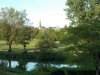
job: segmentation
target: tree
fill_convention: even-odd
[[[7,42],[7,43],[9,46],[9,50],[7,51],[11,52],[12,50],[11,51],[12,44],[16,38],[17,37],[17,33],[19,33],[18,29],[22,28],[24,25],[24,18],[22,14],[24,14],[12,8],[2,8],[0,12],[0,20],[2,24],[1,27],[2,25],[2,33],[4,38]]]
[[[26,48],[28,43],[29,45],[29,42],[33,39],[33,35],[32,35],[34,30],[33,29],[32,27],[28,26],[24,26],[23,28],[19,30],[21,32],[17,34],[19,35],[17,36],[15,41],[18,45],[19,44],[23,45],[25,53],[26,51],[27,53],[27,49]]]
[[[17,28],[17,35],[15,39],[15,43],[18,44],[22,44],[24,48],[24,51],[27,52],[26,47],[28,43],[29,45],[29,43],[34,36],[33,35],[34,27],[31,26],[32,22],[31,24],[30,21],[27,17],[26,10],[23,10],[21,13],[21,15],[23,23],[21,27]]]
[[[69,35],[64,38],[64,40],[67,44],[68,46],[67,48],[71,50],[73,50],[72,54],[73,52],[76,57],[77,55],[79,59],[81,54],[81,56],[84,55],[85,55],[84,58],[88,58],[86,56],[86,54],[91,58],[89,59],[88,60],[92,59],[91,60],[93,64],[91,65],[94,66],[96,70],[96,75],[99,75],[99,66],[100,52],[99,48],[100,50],[100,1],[98,0],[67,0],[66,3],[67,8],[65,10],[67,14],[68,19],[72,20],[71,21],[71,24],[68,29],[68,33]],[[82,58],[81,60],[83,60]]]
[[[53,31],[55,31],[53,29],[49,28],[45,28],[45,30],[41,31],[41,28],[40,30],[36,37],[37,41],[38,41],[36,46],[38,51],[37,50],[38,55],[37,56],[38,60],[43,61],[54,61],[55,60],[56,61],[57,60],[56,55],[57,57],[57,51],[58,45],[56,37],[57,39],[57,37]]]
[[[47,29],[43,32],[41,32],[41,29],[36,38],[39,39],[38,44],[38,48],[42,51],[50,51],[55,48],[57,48],[57,42],[56,44],[57,39],[57,35],[56,37],[54,30],[50,28],[48,29]]]
[[[20,28],[23,24],[23,22],[24,24],[23,19],[21,15],[21,12],[18,11],[12,8],[2,8],[0,13],[1,15],[0,16],[0,20],[2,23],[2,29],[3,27],[2,31],[4,39],[6,40],[8,45],[9,45],[9,52],[11,52],[11,47],[13,42],[17,35],[16,33],[15,33],[17,28]]]

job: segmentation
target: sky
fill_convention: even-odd
[[[7,7],[11,7],[15,8],[15,9],[20,11],[25,9],[27,14],[27,16],[33,24],[31,24],[35,27],[39,27],[39,23],[41,19],[41,22],[42,26],[49,27],[58,27],[56,26],[60,27],[64,27],[65,25],[69,25],[69,21],[67,20],[66,19],[66,12],[63,10],[66,8],[65,4],[66,0],[0,0],[0,8]]]

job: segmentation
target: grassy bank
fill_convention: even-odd
[[[12,46],[12,51],[23,52],[24,50],[23,46],[21,44],[17,44],[13,43]],[[27,43],[27,47],[26,47],[28,51],[34,51],[35,45],[37,43],[36,39],[35,39],[31,40],[31,41],[28,45]],[[0,51],[8,51],[8,46],[6,41],[4,40],[0,40]]]

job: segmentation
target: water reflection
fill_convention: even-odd
[[[20,60],[16,61],[10,60],[0,60],[0,66],[6,66],[4,67],[14,68],[26,71],[30,71],[35,69],[35,70],[39,69],[38,70],[42,69],[40,70],[46,69],[52,67],[63,68],[61,67],[72,68],[76,68],[77,66],[76,65],[72,65],[71,67],[71,65],[63,64],[49,63],[41,63],[32,61],[32,62],[25,60]]]
[[[16,61],[18,62],[18,64],[17,68],[23,70],[27,71],[25,70],[27,70],[27,66],[26,65],[28,62],[25,60]]]
[[[15,68],[19,65],[17,61],[11,61],[11,68]],[[7,66],[8,68],[9,66],[9,61]],[[6,61],[7,61],[7,60],[6,59]]]
[[[8,63],[8,61],[4,60],[0,60],[0,67],[7,67]]]
[[[25,65],[27,66],[27,71],[30,71],[34,69],[37,63],[35,62],[29,62]]]

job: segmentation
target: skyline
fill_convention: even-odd
[[[39,23],[40,19],[41,21],[42,26],[47,27],[55,27],[59,26],[60,27],[64,27],[64,26],[69,24],[69,22],[70,21],[66,20],[66,14],[64,10],[66,8],[65,4],[66,0],[0,0],[0,8],[8,7],[12,7],[15,8],[15,9],[20,11],[25,9],[26,10],[27,16],[33,24],[34,27],[39,27]]]

